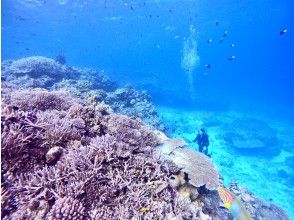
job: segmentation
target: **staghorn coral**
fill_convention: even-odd
[[[232,220],[228,211],[219,207],[220,198],[215,191],[207,190],[203,185],[210,189],[214,188],[217,181],[217,175],[210,160],[200,154],[195,154],[185,147],[186,143],[180,139],[168,139],[163,133],[153,130],[146,126],[139,120],[113,113],[109,106],[102,103],[73,102],[66,108],[58,108],[38,109],[38,105],[26,108],[22,111],[19,107],[6,105],[13,102],[14,97],[7,94],[8,98],[4,101],[2,112],[2,150],[6,155],[18,155],[14,157],[2,159],[2,199],[1,203],[2,211],[2,219],[193,219],[200,220],[207,219]],[[261,209],[258,216],[264,217],[269,209],[273,209],[276,215],[283,214],[281,210],[273,206]],[[73,100],[69,95],[65,95],[65,100]],[[172,178],[176,182],[172,188]],[[245,200],[249,196],[243,196]],[[161,143],[160,147],[156,146]]]
[[[126,116],[114,114],[108,116],[107,118],[107,122],[105,124],[107,134],[108,133],[115,136],[120,140],[132,146],[136,146],[136,150],[143,151],[144,149],[148,150],[148,148],[157,146],[159,142],[159,141],[157,137],[152,131],[151,129],[143,125],[142,121],[131,119]]]
[[[15,84],[17,89],[22,88],[43,88],[51,90],[63,90],[82,98],[90,99],[94,102],[104,102],[112,107],[115,112],[127,115],[133,118],[139,117],[146,123],[161,130],[165,130],[165,127],[157,113],[149,95],[144,91],[140,92],[129,86],[122,88],[118,88],[118,85],[106,76],[103,70],[99,71],[88,69],[84,69],[63,65],[58,62],[48,58],[39,56],[34,56],[32,57],[28,57],[17,60],[7,60],[2,63],[2,73],[5,84],[10,83]],[[7,92],[3,92],[7,94],[9,89],[5,89]]]
[[[20,215],[19,210],[29,210],[28,204],[30,200],[35,199],[37,203],[46,201],[53,204],[48,215],[57,217],[57,214],[51,214],[58,211],[60,198],[69,197],[74,199],[80,202],[69,203],[67,208],[63,211],[76,209],[74,204],[78,203],[80,207],[85,207],[88,216],[96,216],[92,219],[112,219],[119,216],[123,218],[146,216],[157,216],[156,212],[165,215],[161,209],[165,209],[169,200],[163,202],[159,199],[165,191],[165,197],[172,197],[170,191],[165,187],[166,175],[162,172],[158,161],[150,156],[144,156],[140,154],[131,154],[127,157],[121,157],[116,152],[119,148],[119,142],[112,136],[108,135],[95,138],[89,146],[79,146],[79,143],[74,144],[55,166],[45,168],[36,172],[20,176],[12,188],[12,193],[18,204],[18,215]],[[120,209],[111,209],[117,204],[121,204]],[[23,217],[28,214],[22,213]],[[60,212],[60,216],[64,216]]]
[[[28,57],[17,60],[10,60],[2,62],[2,73],[6,80],[10,82],[14,83],[18,85],[22,88],[35,87],[39,87],[48,88],[56,82],[60,81],[64,76],[70,77],[74,77],[77,73],[76,71],[72,69],[60,64],[52,59],[44,57],[38,56],[31,56],[33,57]]]
[[[95,219],[137,218],[152,219],[163,219],[172,216],[183,216],[187,219],[191,216],[196,216],[198,212],[192,211],[195,207],[191,204],[182,215],[180,213],[175,214],[175,210],[181,210],[180,203],[175,202],[177,195],[186,194],[188,188],[179,192],[169,186],[169,178],[172,172],[169,166],[179,169],[176,164],[169,165],[161,163],[154,151],[160,140],[156,134],[139,120],[135,120],[123,115],[114,114],[108,106],[98,103],[91,105],[76,103],[65,109],[60,108],[34,112],[32,108],[25,108],[27,111],[21,111],[16,107],[11,107],[7,114],[14,115],[19,112],[33,118],[26,122],[40,129],[38,146],[45,149],[37,153],[41,156],[40,161],[31,161],[32,167],[28,167],[11,175],[7,172],[6,179],[2,185],[4,198],[2,205],[4,219],[10,217],[18,219],[38,219],[71,218],[70,214],[77,216],[72,218]],[[173,145],[182,145],[184,141],[176,140]],[[3,124],[7,126],[14,122],[9,119]],[[190,201],[193,196],[190,189],[188,193]],[[11,96],[8,102],[13,102],[15,97]],[[59,209],[65,201],[64,209]],[[23,157],[19,161],[26,161]]]
[[[8,172],[13,174],[21,172],[25,170],[35,169],[35,165],[42,166],[43,164],[43,155],[47,152],[47,148],[41,145],[44,133],[44,125],[38,122],[36,114],[33,112],[25,112],[18,110],[18,107],[10,106],[4,104],[2,105],[1,126],[1,132],[2,136],[1,141],[1,169],[4,174]]]
[[[115,91],[107,93],[107,95],[105,98],[105,103],[111,106],[114,111],[122,114],[127,115],[133,118],[141,118],[145,123],[157,128],[160,130],[165,130],[165,127],[159,118],[154,106],[151,102],[151,98],[146,91],[139,92],[129,85],[125,87],[116,89]]]
[[[68,95],[68,93],[61,91],[47,92],[49,91],[37,89],[32,89],[34,90],[26,90],[14,91],[11,95],[10,100],[10,104],[16,106],[17,106],[21,109],[26,111],[33,110],[39,110],[43,111],[50,110],[66,110],[70,108],[74,101],[77,102],[81,100],[74,99]]]

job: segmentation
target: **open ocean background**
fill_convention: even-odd
[[[293,33],[294,27],[294,2],[290,0],[209,0],[182,1],[170,0],[145,0],[138,1],[106,0],[2,0],[2,60],[38,55],[54,58],[59,54],[65,54],[67,65],[102,70],[113,79],[123,84],[131,84],[140,90],[147,90],[158,108],[159,113],[170,128],[170,136],[181,136],[195,147],[192,142],[200,126],[205,126],[211,139],[210,151],[214,160],[228,184],[233,178],[257,195],[286,209],[292,219],[294,219],[294,161],[294,69],[293,65],[294,49]],[[226,144],[223,135],[229,129],[227,125],[234,120],[247,117],[257,119],[266,123],[276,132],[279,142],[275,147],[281,152],[277,155],[255,155],[231,150]],[[185,56],[185,46],[190,41],[195,52],[189,55],[197,55],[199,62],[193,63],[190,72],[183,68],[182,61]],[[280,35],[282,29],[288,29],[287,33]],[[235,56],[235,60],[228,60],[230,56]],[[222,37],[226,31],[227,36]]]

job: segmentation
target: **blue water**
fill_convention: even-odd
[[[277,132],[281,142],[286,141],[289,146],[294,146],[294,139],[288,131],[292,131],[294,124],[294,69],[293,65],[294,47],[293,35],[294,25],[294,2],[290,0],[197,0],[193,1],[159,0],[134,1],[120,0],[91,0],[87,1],[77,0],[2,0],[2,60],[19,58],[35,55],[40,55],[54,58],[59,53],[65,54],[68,65],[102,69],[121,84],[128,83],[135,85],[137,89],[145,89],[150,93],[162,116],[170,126],[182,126],[183,129],[177,128],[171,129],[171,136],[184,136],[188,141],[196,134],[198,123],[194,123],[200,112],[209,112],[214,115],[224,115],[218,122],[223,123],[232,115],[242,117],[248,115],[264,120]],[[265,187],[272,188],[271,193],[277,198],[283,196],[282,200],[277,199],[278,204],[285,207],[294,220],[293,207],[293,185],[286,183],[281,176],[271,179],[266,173],[266,167],[261,167],[258,170],[268,183]],[[197,43],[197,51],[200,61],[191,74],[193,81],[181,66],[184,44],[191,34],[190,27],[195,29],[194,39]],[[237,179],[252,191],[266,199],[269,191],[261,191],[263,179],[248,180],[243,173],[238,176],[238,165],[234,169],[234,175],[220,165],[227,179]],[[171,122],[170,118],[177,116],[179,110],[183,117],[190,115],[189,120],[181,123],[181,119]],[[288,147],[285,155],[294,155],[294,150]],[[222,152],[216,151],[215,163],[219,164],[219,156]],[[218,135],[221,130],[211,130],[211,136]],[[293,174],[292,167],[286,166],[289,173]],[[229,34],[220,42],[225,31]],[[282,29],[287,29],[287,33],[280,35]],[[280,163],[274,162],[280,166],[284,166],[282,158]],[[231,61],[227,57],[234,55],[235,59]],[[259,165],[266,164],[261,158]],[[208,63],[212,68],[205,68]],[[249,165],[246,171],[251,172]]]

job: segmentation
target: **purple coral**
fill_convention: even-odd
[[[49,92],[45,90],[40,90],[37,89],[33,90],[26,90],[16,91],[12,93],[10,98],[11,100],[11,105],[18,106],[20,109],[28,111],[29,110],[39,110],[43,111],[50,110],[67,110],[73,104],[73,100],[69,98],[71,97],[66,92],[60,91]]]

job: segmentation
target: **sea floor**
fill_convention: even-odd
[[[289,157],[294,156],[294,131],[294,127],[285,121],[279,121],[259,115],[232,111],[220,112],[196,111],[163,107],[159,107],[158,110],[160,115],[163,119],[170,129],[170,137],[181,137],[186,140],[193,149],[198,149],[193,140],[197,134],[199,128],[203,126],[207,129],[210,141],[209,151],[212,155],[212,159],[217,166],[221,174],[224,178],[225,184],[229,184],[232,180],[236,180],[240,185],[245,187],[256,195],[281,207],[288,212],[290,219],[294,219],[294,171],[292,166],[294,161],[289,164]],[[236,119],[245,117],[249,117],[264,121],[276,132],[279,140],[282,144],[282,150],[279,155],[272,157],[262,157],[254,155],[243,155],[231,149],[226,142],[223,137],[229,123]],[[285,162],[288,158],[288,163]]]

